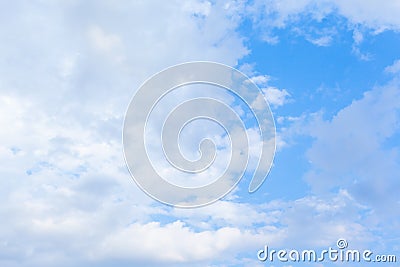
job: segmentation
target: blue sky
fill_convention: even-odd
[[[299,264],[262,263],[257,260],[257,251],[267,245],[276,248],[321,250],[334,245],[339,238],[345,238],[352,249],[371,249],[377,254],[395,254],[400,261],[400,150],[400,3],[396,1],[357,0],[351,1],[314,0],[222,1],[103,1],[17,1],[0,3],[0,157],[0,266],[22,266],[303,266]],[[151,75],[171,65],[194,60],[216,61],[239,69],[251,78],[264,91],[275,118],[277,133],[277,149],[273,167],[267,179],[256,193],[247,193],[249,177],[244,177],[237,189],[220,201],[199,209],[180,209],[168,207],[150,198],[136,186],[125,167],[121,137],[124,114],[135,91]],[[399,262],[375,264],[382,266],[398,266]],[[341,264],[325,263],[309,266],[335,266]]]

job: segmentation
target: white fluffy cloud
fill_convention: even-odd
[[[376,0],[360,1],[362,0],[350,1],[341,0],[339,1],[331,1],[333,5],[336,5],[339,13],[347,18],[353,23],[366,25],[368,27],[375,29],[379,31],[386,29],[390,29],[397,30],[400,28],[400,19],[398,15],[400,11],[400,3],[397,1],[386,1],[384,4],[380,1]]]
[[[256,250],[255,243],[259,243],[265,236],[255,234],[248,230],[243,230],[233,227],[222,227],[217,230],[205,230],[198,232],[193,231],[190,227],[186,226],[180,220],[163,226],[156,222],[145,224],[133,224],[108,237],[100,243],[98,248],[96,258],[104,258],[117,257],[123,259],[132,259],[138,261],[169,264],[186,263],[194,264],[204,262],[209,262],[216,259],[229,259],[229,257],[251,246]]]
[[[191,60],[213,60],[233,65],[248,52],[241,37],[235,32],[239,20],[235,16],[235,5],[214,4],[198,1],[188,1],[184,4],[160,1],[132,2],[128,1],[116,3],[108,1],[62,2],[55,4],[46,1],[38,3],[1,3],[0,50],[0,115],[1,131],[0,156],[2,163],[0,170],[0,215],[2,222],[0,233],[0,266],[65,266],[78,265],[87,266],[88,262],[104,265],[109,261],[123,260],[127,252],[140,249],[149,231],[160,237],[159,244],[172,242],[176,233],[190,241],[205,236],[204,250],[219,237],[237,243],[244,234],[240,229],[224,228],[198,234],[178,222],[162,226],[151,220],[152,215],[160,216],[165,213],[134,185],[125,166],[121,142],[122,119],[128,103],[137,86],[150,75],[169,65]],[[170,260],[180,262],[179,250],[183,246],[173,248],[175,254]],[[130,264],[141,261],[138,253],[138,258],[129,257]],[[216,247],[224,251],[230,244],[221,244]],[[128,245],[125,251],[118,251],[124,244]],[[195,255],[188,252],[185,261]],[[148,254],[154,248],[146,246]],[[200,253],[196,259],[200,259],[204,253]],[[158,261],[169,260],[161,257]]]
[[[399,230],[398,220],[400,208],[400,199],[398,193],[400,186],[400,156],[399,138],[398,134],[400,129],[400,82],[395,78],[383,86],[375,86],[372,90],[365,92],[362,98],[354,101],[348,106],[339,111],[332,119],[325,120],[320,116],[316,116],[308,126],[307,132],[315,139],[307,154],[307,158],[310,163],[310,168],[304,177],[314,192],[319,195],[330,194],[345,188],[355,202],[361,205],[358,210],[364,218],[358,227],[376,230],[380,233],[374,235],[375,241],[385,237],[385,249],[392,249],[396,251],[396,241],[391,242],[391,236]],[[389,68],[395,68],[396,63]]]
[[[400,74],[400,60],[396,60],[393,64],[385,68],[385,71],[392,74]]]
[[[313,165],[331,174],[331,179],[318,179],[321,181],[331,181],[327,184],[321,185],[330,188],[344,181],[352,183],[364,177],[370,177],[366,182],[371,182],[371,185],[390,177],[394,178],[384,182],[390,187],[389,181],[396,181],[395,174],[391,172],[396,170],[396,148],[389,152],[385,147],[385,142],[398,131],[398,123],[399,119],[398,112],[400,108],[400,91],[398,82],[395,80],[387,85],[375,88],[365,93],[362,99],[354,101],[351,105],[340,111],[331,121],[317,120],[312,127],[311,134],[317,139],[308,153],[308,156]],[[354,173],[353,169],[364,173]],[[312,181],[318,187],[318,181]],[[347,173],[350,177],[342,177]],[[382,175],[378,175],[381,170]]]
[[[288,99],[290,96],[290,94],[284,89],[281,90],[275,87],[266,87],[268,88],[263,88],[263,91],[265,96],[270,104],[275,107],[285,105],[283,104],[287,103]]]
[[[273,107],[277,107],[281,106],[285,104],[289,101],[290,95],[287,91],[286,89],[279,89],[275,87],[267,85],[271,79],[271,77],[267,75],[256,75],[258,76],[254,76],[250,79],[257,85],[260,86],[265,98],[266,98],[269,104]],[[260,95],[253,104],[255,108],[259,107],[258,101],[262,102],[263,100],[261,95]]]
[[[307,240],[315,234],[313,240],[322,240],[325,226],[332,229],[343,236],[363,246],[375,247],[374,242],[380,243],[377,249],[398,251],[397,241],[391,238],[399,229],[398,221],[400,206],[400,200],[398,193],[400,186],[399,144],[400,116],[400,85],[397,72],[397,60],[385,69],[386,73],[394,74],[391,80],[364,93],[362,97],[342,109],[331,118],[325,118],[323,112],[301,116],[297,118],[279,118],[278,123],[285,119],[292,125],[284,131],[285,136],[304,135],[313,137],[312,144],[306,154],[306,158],[309,162],[309,168],[304,177],[312,192],[318,198],[308,197],[294,201],[294,206],[301,203],[293,212],[298,212],[296,217],[289,209],[283,217],[283,221],[288,222],[288,236],[299,236],[293,240]],[[306,229],[301,227],[314,223],[301,214],[312,214],[313,209],[319,210],[315,213],[315,220],[319,221],[318,233],[311,232],[302,236]],[[329,210],[335,213],[335,221],[331,223],[324,212]],[[335,235],[325,233],[331,240]],[[300,228],[295,228],[298,221]],[[359,240],[363,235],[366,240]]]
[[[190,264],[193,260],[200,266],[216,261],[233,260],[243,251],[255,250],[269,242],[278,246],[296,242],[311,235],[321,243],[309,245],[330,245],[331,239],[341,234],[351,237],[368,236],[368,230],[356,220],[358,202],[366,202],[364,193],[353,188],[351,192],[341,190],[331,199],[305,197],[293,202],[278,201],[259,206],[224,202],[195,211],[166,209],[156,205],[132,183],[124,164],[120,137],[124,111],[135,89],[145,78],[166,66],[188,60],[213,60],[232,65],[249,52],[236,30],[242,14],[238,10],[240,3],[212,3],[194,0],[185,2],[145,1],[125,1],[116,3],[112,1],[23,2],[0,2],[0,114],[1,136],[0,151],[0,217],[2,221],[0,232],[0,266],[92,266],[145,264],[145,257],[151,256],[154,261],[146,264]],[[396,175],[396,152],[381,154],[380,141],[394,132],[392,110],[398,108],[398,85],[394,83],[382,89],[377,88],[365,95],[364,99],[354,103],[331,121],[319,121],[311,134],[317,139],[309,154],[310,160],[314,161],[318,172],[325,176],[332,175],[331,169],[326,168],[327,161],[341,164],[342,151],[329,143],[332,138],[328,133],[339,130],[338,141],[347,145],[346,149],[377,152],[373,158],[366,159],[360,153],[348,159],[357,164],[368,163],[371,174],[356,182],[368,188],[369,181],[379,186],[370,192],[378,199],[389,185],[396,189],[396,180],[392,178],[387,186],[371,176],[379,171]],[[355,23],[364,23],[378,30],[384,28],[398,29],[398,5],[375,6],[370,1],[360,10],[346,2],[338,2],[339,11]],[[303,11],[312,1],[270,1],[270,7],[282,12],[275,24],[282,28],[288,19]],[[289,96],[288,92],[271,87],[266,92],[270,102],[277,106],[284,104]],[[347,120],[361,125],[349,133],[343,128]],[[316,17],[331,10],[329,5],[313,4],[324,7],[322,12],[314,12]],[[315,181],[316,177],[310,171],[309,181],[321,187],[330,187]],[[302,211],[321,215],[314,218],[302,218]],[[321,157],[321,147],[327,145],[329,158]],[[172,214],[172,222],[162,223],[160,217]],[[373,126],[363,119],[363,111],[373,119]],[[371,144],[365,141],[368,137],[377,142]],[[394,192],[388,200],[398,200]],[[257,79],[266,83],[268,77]],[[250,230],[256,225],[262,225],[256,230]],[[358,137],[354,143],[352,133]]]

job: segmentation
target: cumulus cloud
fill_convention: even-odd
[[[397,191],[400,187],[399,172],[400,168],[399,161],[399,149],[398,142],[400,99],[400,85],[396,79],[383,86],[377,86],[370,91],[365,92],[362,98],[354,101],[335,115],[331,120],[324,120],[319,117],[310,125],[309,131],[315,140],[306,155],[312,165],[306,176],[306,179],[315,192],[332,192],[342,188],[348,188],[350,194],[360,203],[370,208],[375,219],[385,218],[385,224],[387,228],[395,229],[397,225],[395,220],[399,215],[397,208],[400,202]]]
[[[374,247],[373,242],[383,242],[375,248],[398,251],[395,240],[390,238],[398,228],[398,207],[400,200],[397,193],[400,187],[399,172],[399,142],[400,86],[397,76],[392,79],[383,85],[378,85],[367,91],[361,97],[342,109],[331,118],[327,118],[323,111],[312,114],[304,114],[296,118],[286,117],[277,118],[278,123],[292,125],[283,130],[284,140],[291,141],[290,136],[302,135],[311,136],[313,140],[306,154],[309,166],[304,176],[305,180],[310,187],[313,195],[318,196],[315,200],[313,196],[294,201],[294,203],[309,206],[302,212],[303,207],[298,207],[299,214],[292,217],[286,214],[288,220],[292,218],[302,218],[301,213],[311,214],[309,204],[318,210],[317,214],[318,220],[323,218],[325,210],[342,210],[342,215],[335,215],[336,222],[332,224],[320,221],[321,229],[326,224],[340,232],[346,230],[342,235],[350,236],[354,239],[361,236],[367,237],[358,245]],[[397,60],[384,70],[389,73],[397,73]],[[329,196],[338,202],[334,204],[320,196]],[[288,225],[288,232],[291,227],[295,228],[295,222],[291,221]],[[292,237],[302,231],[289,233]],[[307,238],[304,236],[298,236],[297,240]],[[354,213],[358,215],[347,221],[348,218],[352,217]],[[307,225],[312,222],[305,222],[300,225]]]
[[[145,224],[133,224],[111,235],[101,242],[97,251],[98,254],[96,258],[102,258],[117,257],[123,259],[130,259],[147,262],[170,264],[183,263],[189,263],[194,265],[197,263],[206,262],[218,258],[229,258],[228,255],[235,251],[239,251],[249,245],[254,246],[255,241],[259,243],[263,236],[254,234],[249,231],[243,231],[237,228],[231,227],[222,227],[217,230],[207,230],[195,232],[181,221],[177,221],[163,226],[156,222]],[[132,237],[127,240],[127,236]]]
[[[251,79],[256,85],[260,86],[265,98],[266,98],[269,104],[273,107],[277,107],[281,106],[285,104],[289,101],[290,95],[287,91],[286,89],[279,89],[275,87],[271,86],[268,86],[268,84],[271,79],[271,77],[267,75],[256,75],[251,78]],[[253,104],[256,109],[260,106],[263,100],[261,95],[259,95],[259,96],[255,101]]]
[[[268,87],[262,89],[266,98],[271,105],[275,107],[281,106],[288,102],[289,100],[290,95],[287,91],[286,89],[279,89],[275,87]]]
[[[191,60],[212,60],[232,65],[248,52],[236,30],[239,22],[234,13],[235,5],[228,6],[197,1],[167,4],[162,1],[113,3],[101,1],[94,3],[90,2],[30,3],[1,3],[1,43],[0,124],[5,131],[1,131],[0,157],[3,163],[0,170],[1,198],[0,214],[3,226],[0,232],[0,266],[86,266],[94,262],[100,266],[124,256],[106,244],[119,248],[125,244],[136,246],[128,250],[140,249],[147,229],[155,234],[173,232],[163,237],[168,244],[179,231],[191,241],[204,235],[206,242],[211,242],[219,237],[238,242],[243,232],[239,229],[224,228],[197,234],[178,222],[166,225],[158,224],[150,217],[166,213],[133,184],[124,162],[121,141],[122,122],[125,110],[136,87],[150,75],[169,65]],[[138,236],[142,233],[141,239],[136,239],[136,243],[125,243],[127,233]],[[141,260],[129,258],[130,267]],[[221,244],[222,251],[230,244]],[[181,256],[175,254],[178,263]],[[177,245],[174,253],[179,253]]]
[[[250,79],[256,84],[260,86],[266,85],[268,82],[269,80],[270,82],[271,77],[267,75],[257,75],[259,76],[255,76]]]
[[[395,60],[393,64],[385,68],[385,70],[387,73],[396,74],[400,73],[400,60]]]

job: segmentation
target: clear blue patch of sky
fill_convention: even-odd
[[[309,166],[308,162],[305,157],[304,151],[308,148],[310,142],[307,139],[307,142],[300,141],[297,145],[282,150],[275,154],[274,163],[265,181],[257,191],[253,193],[248,193],[248,188],[251,178],[250,174],[246,176],[240,181],[239,186],[240,190],[236,193],[242,201],[260,204],[269,202],[276,199],[287,200],[293,200],[301,198],[305,196],[309,190],[308,184],[304,181],[303,176]],[[301,138],[308,139],[307,137],[303,137]]]

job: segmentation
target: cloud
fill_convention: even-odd
[[[306,156],[308,163],[308,170],[304,176],[305,181],[311,190],[311,194],[301,199],[295,200],[292,204],[298,212],[297,216],[291,214],[290,208],[286,210],[280,221],[287,222],[288,236],[293,237],[293,243],[297,240],[319,240],[323,235],[325,225],[337,232],[327,239],[333,239],[336,235],[341,235],[364,247],[368,246],[377,250],[389,250],[398,251],[395,240],[390,237],[398,231],[398,207],[400,200],[397,193],[400,187],[399,173],[400,167],[399,162],[400,98],[400,84],[396,76],[384,84],[375,86],[364,94],[358,99],[353,101],[330,118],[322,111],[311,114],[304,114],[298,117],[281,117],[276,121],[286,127],[281,131],[285,142],[291,143],[294,136],[312,137],[311,146],[307,149]],[[301,226],[312,224],[303,214],[313,214],[315,208],[315,218],[319,223],[318,232],[312,239],[313,233],[309,233],[302,236],[305,230]],[[385,68],[387,73],[397,73],[397,60],[392,65]],[[332,211],[337,210],[340,214],[330,214],[336,220],[331,224],[325,211]],[[382,242],[377,247],[373,242]],[[361,235],[367,238],[360,241]]]
[[[109,34],[105,33],[103,29],[98,26],[94,26],[89,29],[88,34],[94,48],[100,52],[102,52],[108,54],[114,54],[114,60],[119,61],[121,61],[125,58],[121,55],[117,55],[121,53],[122,48],[123,48],[121,39],[118,35],[114,34]]]
[[[318,46],[328,46],[330,45],[332,41],[332,37],[328,36],[322,36],[324,37],[315,38],[317,39],[311,38],[306,39],[308,40],[312,43]]]
[[[365,53],[361,52],[360,48],[355,45],[353,45],[352,50],[353,54],[357,56],[360,60],[365,61],[369,61],[374,57],[369,53]]]
[[[39,116],[44,112],[19,98],[2,97],[2,108],[3,120],[9,117],[17,125],[28,128],[30,137],[44,146],[37,147],[24,137],[28,134],[20,130],[11,136],[17,140],[26,140],[28,145],[33,146],[32,151],[22,144],[16,150],[4,145],[2,161],[9,169],[2,168],[2,174],[15,179],[2,180],[2,203],[0,211],[4,228],[0,231],[2,238],[2,252],[8,259],[1,262],[3,266],[52,266],[56,263],[60,266],[80,265],[103,266],[109,262],[124,265],[140,264],[144,266],[159,264],[175,266],[179,264],[197,266],[221,262],[230,263],[241,262],[240,253],[255,252],[267,243],[276,246],[316,245],[312,240],[319,240],[318,245],[329,245],[338,234],[350,234],[359,225],[355,223],[353,228],[330,227],[344,222],[330,220],[330,214],[345,212],[352,205],[344,191],[334,201],[312,197],[292,202],[275,201],[260,205],[223,201],[195,210],[170,209],[157,205],[132,184],[123,164],[118,143],[95,142],[101,137],[88,138],[92,133],[77,123],[72,127],[47,122],[46,116]],[[297,219],[299,210],[303,214],[326,213],[325,219],[308,221],[308,228],[304,228],[303,221]],[[49,162],[29,176],[24,170],[45,158]],[[158,216],[167,216],[173,222],[161,223]],[[27,125],[25,120],[27,116],[34,119],[34,125]],[[357,229],[356,234],[365,237],[364,228]],[[45,132],[51,136],[59,136],[48,141]],[[317,228],[329,219],[330,223],[322,228]]]
[[[353,38],[354,42],[352,46],[352,51],[360,60],[365,61],[369,61],[374,57],[369,53],[363,53],[360,48],[360,46],[364,40],[364,35],[362,31],[356,27],[355,27],[353,31]]]
[[[374,87],[371,91],[365,92],[362,98],[354,101],[335,115],[331,120],[325,120],[318,118],[311,124],[309,129],[311,136],[316,139],[307,153],[307,157],[311,164],[310,170],[306,175],[306,179],[315,192],[335,191],[339,188],[347,188],[357,201],[370,207],[377,215],[387,219],[386,223],[390,226],[390,221],[400,214],[393,207],[399,205],[399,198],[396,190],[400,189],[399,170],[400,171],[398,138],[396,134],[399,130],[400,93],[398,80],[394,79],[386,85]]]
[[[177,221],[162,226],[158,223],[154,222],[146,224],[133,224],[126,228],[114,233],[101,242],[97,252],[96,259],[115,257],[122,259],[129,259],[148,264],[152,262],[165,264],[188,263],[195,265],[196,263],[207,262],[211,260],[227,258],[238,250],[243,249],[256,241],[260,236],[255,235],[248,231],[243,231],[237,228],[231,227],[223,227],[216,230],[208,230],[195,232],[181,221]],[[127,236],[132,237],[127,240]]]
[[[285,104],[289,101],[290,94],[288,93],[286,89],[279,89],[275,87],[271,86],[268,86],[268,83],[271,79],[271,77],[267,75],[259,75],[251,77],[251,79],[256,85],[260,86],[265,98],[266,98],[268,102],[272,107],[276,107],[281,106]],[[263,100],[261,94],[255,101],[253,104],[256,109],[260,107],[260,105]]]
[[[0,158],[3,162],[0,171],[0,215],[3,227],[0,231],[0,266],[87,266],[94,262],[100,266],[128,255],[106,246],[111,243],[117,247],[134,244],[138,252],[144,240],[135,239],[135,243],[126,243],[126,234],[142,235],[145,240],[147,231],[151,231],[155,237],[159,234],[169,243],[177,233],[191,242],[199,236],[204,238],[204,244],[223,251],[228,245],[223,240],[237,240],[244,236],[250,240],[251,235],[232,227],[197,234],[182,223],[161,224],[151,217],[166,213],[134,184],[126,168],[122,152],[121,135],[124,112],[136,87],[152,74],[172,64],[193,60],[211,60],[233,65],[248,52],[241,36],[235,32],[239,22],[235,15],[235,5],[228,6],[199,1],[187,1],[184,6],[179,2],[166,4],[162,1],[111,3],[107,1],[91,2],[74,2],[47,3],[2,3],[0,33],[1,42],[0,61],[1,82],[0,87],[0,125],[5,131],[1,131]],[[194,254],[177,255],[182,245],[173,248],[176,257],[182,257],[187,260],[192,256],[201,257]],[[213,242],[223,236],[220,246]],[[129,258],[130,265],[135,264],[135,259]],[[146,253],[154,253],[148,246]]]
[[[361,214],[366,208],[358,204],[346,190],[342,190],[336,194],[323,197],[309,196],[292,201],[273,201],[259,205],[252,205],[229,201],[220,201],[211,206],[207,206],[196,210],[173,209],[169,215],[183,219],[186,223],[178,220],[164,225],[155,222],[144,224],[132,224],[116,233],[112,233],[101,242],[92,255],[100,254],[96,259],[118,255],[118,258],[132,259],[138,262],[162,262],[166,264],[186,263],[192,266],[214,262],[219,262],[231,265],[237,261],[243,264],[244,260],[236,257],[247,251],[253,251],[249,256],[254,259],[257,251],[267,245],[271,248],[322,248],[333,247],[338,237],[346,237],[354,248],[374,241],[370,230],[362,221]],[[127,239],[126,236],[134,236],[136,239]]]
[[[397,130],[395,123],[399,100],[396,82],[374,89],[330,120],[316,120],[310,133],[316,140],[307,155],[314,167],[306,176],[314,190],[334,190],[327,198],[314,195],[302,197],[295,201],[273,201],[260,205],[241,204],[235,197],[198,210],[171,210],[155,203],[133,183],[125,167],[120,139],[123,115],[135,88],[149,76],[167,66],[189,60],[212,60],[234,65],[249,52],[242,37],[236,31],[241,21],[241,4],[199,1],[173,2],[156,1],[112,3],[108,1],[88,2],[67,1],[56,3],[1,3],[0,46],[0,120],[1,130],[0,159],[2,163],[0,170],[0,215],[2,222],[0,233],[0,266],[96,266],[148,264],[192,265],[239,264],[256,257],[252,254],[266,243],[282,246],[331,245],[339,234],[361,242],[370,239],[370,231],[385,228],[377,216],[362,217],[366,213],[387,215],[389,208],[378,211],[379,205],[391,207],[394,218],[396,214],[398,163],[398,152],[384,147]],[[369,14],[370,8],[362,7],[360,11],[350,3],[338,2],[340,12],[356,23],[364,23],[378,30],[384,28],[397,29],[397,6],[390,4],[376,7],[377,14]],[[271,12],[278,12],[274,27],[283,27],[309,6],[313,5],[311,1],[270,1]],[[278,107],[288,102],[290,95],[285,89],[265,87],[266,96],[272,105]],[[333,10],[329,4],[317,4],[311,14],[319,20]],[[254,81],[263,85],[268,82],[268,76],[258,76]],[[397,71],[397,67],[388,67],[389,72]],[[349,189],[331,189],[348,185]],[[349,131],[346,124],[356,125]],[[381,17],[384,11],[388,13],[386,18]],[[369,223],[360,222],[367,217]],[[350,178],[346,173],[356,173]]]
[[[289,101],[290,94],[284,89],[281,89],[281,90],[275,87],[268,87],[262,89],[265,96],[268,101],[272,106],[277,107],[281,106],[285,104]]]
[[[345,1],[342,0],[333,2],[337,5],[338,13],[348,18],[352,23],[365,25],[365,26],[379,31],[385,29],[398,30],[400,27],[400,19],[397,15],[400,10],[400,6],[399,2],[395,1],[388,1],[383,5],[380,1],[374,0],[363,1],[359,0],[355,1]]]
[[[345,19],[349,30],[359,27],[372,30],[374,35],[386,30],[391,30],[398,31],[400,28],[400,20],[397,14],[400,12],[400,4],[396,1],[389,1],[384,4],[376,0],[360,1],[342,1],[322,0],[324,1],[308,0],[295,1],[289,0],[270,0],[268,1],[255,1],[251,4],[247,6],[247,14],[252,20],[254,28],[261,31],[261,39],[272,44],[278,44],[279,38],[275,33],[276,30],[287,28],[295,29],[295,33],[300,31],[306,40],[318,46],[329,46],[335,39],[335,34],[321,34],[317,32],[313,32],[313,25],[316,24],[325,27],[323,30],[328,32],[343,26],[340,21],[341,17]],[[362,52],[355,46],[352,51],[363,60],[369,60],[370,56]],[[329,20],[333,15],[335,23],[334,27],[329,27]],[[327,26],[322,23],[328,21]],[[355,40],[358,45],[360,40]],[[360,35],[355,36],[360,38]]]
[[[400,28],[400,20],[397,15],[400,10],[400,4],[396,1],[389,1],[384,5],[380,2],[376,0],[360,1],[362,0],[352,1],[336,1],[326,0],[322,1],[308,0],[297,1],[285,0],[273,0],[269,1],[256,1],[249,9],[252,13],[265,12],[268,14],[273,14],[276,16],[265,16],[266,19],[273,19],[273,27],[284,27],[286,23],[297,19],[300,14],[309,14],[318,21],[330,14],[335,12],[346,18],[352,23],[365,25],[366,27],[378,30],[381,29],[390,29],[395,30]]]
[[[255,83],[255,84],[259,86],[266,85],[271,79],[271,77],[267,75],[257,75],[259,76],[255,76],[250,79]]]
[[[353,36],[354,44],[357,45],[361,44],[363,42],[364,38],[363,34],[362,33],[359,29],[354,29],[353,32]]]
[[[400,60],[395,60],[393,64],[385,68],[385,72],[393,74],[397,74],[400,73]]]
[[[338,34],[337,29],[334,27],[323,27],[321,28],[313,26],[303,27],[300,25],[293,28],[291,31],[297,35],[302,36],[308,41],[313,44],[317,46],[324,47],[330,46],[334,40],[335,36],[339,35]]]

